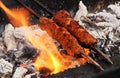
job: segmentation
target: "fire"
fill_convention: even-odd
[[[49,36],[47,35],[49,34],[42,32],[44,33],[40,35],[40,34],[33,33],[35,32],[33,30],[33,32],[30,30],[27,31],[27,36],[30,41],[31,42],[33,46],[39,50],[40,50],[40,54],[39,55],[36,59],[34,64],[35,64],[36,69],[39,70],[44,67],[49,69],[50,70],[54,73],[58,73],[59,72],[62,65],[60,61],[61,57],[58,51],[56,46]],[[31,33],[28,33],[29,32]]]
[[[8,9],[0,0],[0,6],[5,12],[8,17],[9,21],[15,26],[26,26],[30,25],[30,22],[27,20],[30,18],[28,18],[30,14],[26,9],[22,8]]]
[[[69,68],[71,68],[75,66],[80,64],[84,64],[86,61],[86,59],[82,58],[75,58],[70,56],[64,55],[66,54],[61,54],[58,50],[54,42],[50,36],[44,31],[42,31],[38,26],[37,30],[33,29],[27,26],[31,25],[30,24],[27,18],[28,18],[30,14],[26,9],[22,8],[12,9],[8,9],[0,0],[0,7],[4,10],[8,17],[11,23],[15,26],[24,26],[25,32],[24,32],[26,37],[29,41],[35,48],[39,50],[39,54],[36,58],[34,62],[34,64],[36,68],[38,71],[42,71],[45,67],[48,71],[49,69],[49,73],[54,74],[61,72]],[[86,54],[89,54],[88,50],[86,48],[85,51],[86,49]]]

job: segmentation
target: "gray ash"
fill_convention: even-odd
[[[108,8],[103,10],[104,11],[99,12],[89,13],[86,6],[84,4],[80,3],[79,5],[79,9],[76,14],[74,19],[77,21],[79,21],[80,26],[81,25],[83,25],[84,28],[92,35],[96,38],[98,39],[97,47],[100,49],[110,57],[113,56],[120,54],[120,48],[119,44],[120,46],[119,40],[120,42],[120,20],[119,18],[120,14],[119,9],[120,11],[120,4],[118,1],[117,3],[109,5]],[[90,21],[90,23],[86,22],[83,22],[87,20],[81,17],[82,16],[87,17]],[[85,12],[84,14],[81,12],[79,11],[83,11]],[[109,7],[109,11],[108,9]]]

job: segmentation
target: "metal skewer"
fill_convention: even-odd
[[[29,11],[32,13],[38,18],[40,17],[37,13],[26,5],[20,0],[15,0],[17,1]]]
[[[90,63],[94,65],[99,69],[103,71],[104,71],[103,67],[98,63],[91,58],[91,57],[87,55],[83,52],[82,51],[83,56],[85,56],[90,62]]]
[[[38,0],[34,0],[37,4],[47,11],[49,13],[52,15],[55,13],[46,6],[39,1]]]
[[[110,58],[106,55],[100,50],[96,47],[95,46],[90,48],[92,48],[92,50],[93,50],[101,55],[102,58],[103,56],[103,60],[104,59],[110,63],[113,64],[113,63]]]

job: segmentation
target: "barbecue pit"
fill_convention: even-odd
[[[98,61],[105,69],[105,71],[100,71],[94,68],[95,67],[89,64],[86,64],[86,65],[70,69],[67,70],[63,72],[45,77],[43,76],[40,77],[43,78],[90,78],[88,77],[93,78],[98,78],[107,77],[111,78],[116,77],[114,78],[119,78],[120,69],[119,64],[120,66],[120,62],[119,60],[120,56],[119,53],[111,57],[112,60],[114,64],[112,65],[111,66],[108,62],[107,64],[104,60],[98,60]],[[78,8],[77,6],[78,6],[79,1],[75,1],[71,0],[72,1],[67,0],[63,1],[59,1],[55,0],[55,3],[54,3],[49,0],[46,2],[41,0],[41,2],[47,6],[52,10],[53,8],[53,12],[55,12],[61,9],[65,9],[69,11],[70,12],[72,16],[74,16]],[[26,1],[23,2],[30,6],[30,8],[35,9],[35,13],[36,11],[38,15],[39,13],[39,17],[40,16],[52,17],[50,13],[43,9],[42,7],[38,8],[38,5],[34,3],[36,2],[26,0]],[[3,10],[1,10],[0,15],[1,15],[0,18],[1,22],[0,25],[1,23],[1,27],[0,29],[2,33],[4,31],[4,27],[9,21]],[[7,5],[9,7],[24,6],[22,5],[18,2],[14,0],[2,0],[6,6]],[[90,7],[87,8],[91,9],[91,6],[93,4],[97,4],[98,2],[97,0],[93,2],[92,2],[93,0],[90,1],[90,3],[88,3],[89,1],[84,0],[83,2]],[[31,20],[33,24],[34,24],[38,23],[38,19],[35,14],[31,15]],[[100,9],[103,8],[109,4],[109,3],[107,4],[102,6]],[[27,70],[23,68],[22,70],[26,71],[25,72],[26,74]],[[38,73],[34,73],[33,76],[36,76],[37,74]],[[92,7],[93,8],[93,12],[96,8],[94,8],[94,7],[96,6]],[[111,76],[111,73],[113,73],[115,74]],[[27,50],[32,48],[26,47],[28,48]],[[66,7],[65,4],[68,4]],[[33,48],[32,51],[35,51]],[[52,4],[53,6],[50,5]],[[57,6],[56,8],[54,7]],[[22,68],[17,68],[20,69]],[[33,6],[34,4],[34,8]],[[24,51],[26,51],[25,49]],[[119,45],[119,42],[118,43]],[[9,57],[9,54],[8,55]]]

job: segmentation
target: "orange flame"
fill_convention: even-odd
[[[0,7],[4,10],[8,17],[11,23],[15,26],[26,26],[30,25],[30,22],[27,20],[30,18],[28,18],[30,14],[27,10],[23,8],[9,9],[0,1]]]
[[[69,56],[68,56],[64,54],[60,54],[60,53],[57,48],[52,39],[45,31],[42,31],[38,26],[37,30],[35,29],[31,29],[33,28],[28,27],[30,23],[28,22],[30,21],[26,20],[29,16],[29,12],[27,11],[23,8],[13,9],[8,9],[0,0],[0,7],[4,10],[8,17],[11,23],[15,26],[24,26],[25,32],[24,32],[26,37],[29,41],[35,48],[39,50],[40,53],[39,54],[36,58],[34,64],[37,70],[40,71],[44,68],[47,68],[51,74],[55,74],[59,72],[61,72],[69,68],[71,68],[75,66],[80,64],[84,64],[86,61],[86,59],[82,58],[76,58]],[[89,53],[87,49],[84,50],[86,50],[86,54],[90,54]]]

